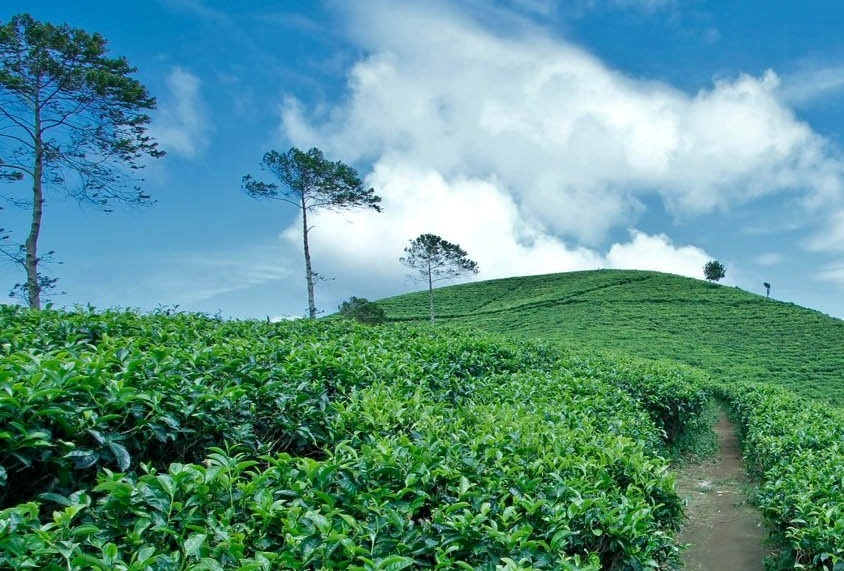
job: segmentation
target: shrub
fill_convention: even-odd
[[[339,307],[339,310],[342,316],[363,323],[373,325],[383,323],[386,319],[386,313],[379,305],[364,298],[360,298],[353,296],[348,301],[344,301]]]

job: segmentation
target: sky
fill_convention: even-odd
[[[110,56],[125,56],[158,103],[149,130],[168,156],[147,162],[142,189],[157,201],[150,207],[118,207],[111,214],[80,204],[53,188],[48,194],[41,245],[57,261],[42,269],[59,280],[55,306],[93,305],[98,308],[173,308],[239,318],[295,318],[308,313],[299,214],[293,206],[251,199],[240,187],[245,174],[272,181],[259,165],[265,151],[319,147],[330,160],[347,162],[382,199],[383,211],[314,212],[310,236],[318,307],[327,314],[351,296],[377,299],[423,288],[398,261],[412,238],[429,232],[462,246],[481,269],[475,280],[603,268],[659,270],[702,279],[704,263],[714,258],[726,265],[725,285],[765,295],[764,281],[771,284],[771,297],[844,318],[844,37],[844,4],[822,0],[800,2],[641,0],[370,0],[280,1],[168,0],[122,1],[6,0],[0,4],[0,22],[24,11],[41,20],[100,33],[109,40]],[[27,211],[4,202],[0,222],[21,243],[27,230]],[[0,262],[0,293],[26,278],[15,265]],[[25,183],[0,183],[0,196],[25,198]]]

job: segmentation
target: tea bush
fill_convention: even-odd
[[[663,455],[673,433],[692,421],[703,393],[693,372],[658,364],[565,354],[556,346],[428,327],[368,327],[345,321],[272,324],[169,313],[30,311],[0,306],[0,409],[0,568],[79,569],[560,569],[666,569],[676,564],[679,550],[673,536],[684,515]]]
[[[718,389],[734,411],[742,429],[746,464],[761,481],[758,493],[758,502],[764,517],[771,529],[773,538],[782,549],[779,564],[782,568],[838,570],[844,568],[844,430],[844,414],[841,410],[809,401],[781,388],[748,383],[725,386]]]

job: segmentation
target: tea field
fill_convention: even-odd
[[[413,323],[426,317],[425,299],[414,294],[381,301],[394,323],[371,328],[339,319],[275,324],[160,311],[148,316],[129,311],[32,311],[0,305],[0,569],[99,570],[439,569],[516,570],[629,570],[678,568],[681,548],[674,535],[685,519],[669,461],[704,434],[712,397],[723,402],[740,428],[746,464],[757,484],[754,496],[778,549],[769,569],[844,570],[844,444],[842,321],[731,288],[650,272],[598,271],[482,282],[436,290],[439,324]]]
[[[844,567],[844,428],[844,412],[808,400],[776,386],[749,383],[719,386],[715,391],[727,402],[741,428],[744,445],[744,456],[749,472],[756,477],[759,484],[755,499],[771,532],[771,538],[780,548],[775,569],[822,569],[838,571]]]
[[[447,287],[434,290],[438,319],[443,323],[561,343],[588,351],[601,350],[642,357],[678,361],[707,371],[713,378],[726,381],[761,381],[787,387],[801,395],[842,405],[844,399],[844,321],[804,308],[733,288],[668,274],[644,271],[600,270],[494,280]],[[419,292],[378,301],[392,321],[424,321],[427,317],[427,292]]]
[[[709,397],[703,375],[683,366],[563,351],[558,345],[407,325],[370,328],[341,321],[273,324],[161,312],[149,316],[126,312],[34,312],[3,305],[0,318],[0,569],[96,570],[251,569],[507,569],[671,569],[680,552],[674,535],[684,516],[666,457],[693,432],[703,429],[701,414]]]
[[[435,291],[439,322],[459,327],[511,334],[523,338],[556,340],[573,351],[593,352],[602,349],[616,354],[681,361],[708,374],[714,396],[723,401],[741,429],[746,464],[759,486],[754,495],[778,552],[770,563],[772,569],[844,569],[844,417],[844,322],[817,312],[736,289],[677,276],[652,272],[602,270],[495,280],[442,288]],[[402,323],[426,319],[426,291],[378,301],[391,319]],[[619,379],[610,375],[603,378],[617,384]]]

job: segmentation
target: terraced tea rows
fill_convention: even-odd
[[[743,430],[744,452],[747,465],[761,481],[757,501],[771,530],[772,537],[782,548],[778,564],[785,569],[819,569],[838,570],[844,568],[844,430],[844,414],[838,409],[807,401],[782,388],[755,384],[740,384],[718,387],[719,394],[727,400]]]
[[[0,514],[0,568],[79,569],[598,569],[668,568],[678,559],[674,533],[683,518],[664,453],[695,424],[707,396],[695,372],[660,364],[564,354],[555,346],[427,328],[366,328],[344,323],[293,323],[225,322],[194,315],[32,312],[3,307],[0,338],[0,460],[4,509]]]
[[[841,468],[844,463],[844,419],[836,405],[844,404],[844,322],[813,311],[738,290],[681,277],[651,272],[605,270],[488,281],[444,288],[436,292],[441,321],[450,325],[562,342],[574,353],[592,354],[597,347],[621,355],[669,358],[697,367],[711,376],[714,391],[724,398],[743,428],[746,460],[760,481],[758,500],[780,554],[773,568],[844,570],[844,485]],[[411,294],[380,301],[391,319],[406,322],[425,318],[423,298]],[[613,367],[604,367],[604,378],[623,387],[625,378],[606,373]],[[670,396],[655,393],[652,405],[670,401]]]
[[[727,381],[761,381],[787,387],[805,397],[844,405],[844,322],[816,312],[737,289],[673,275],[641,271],[600,270],[502,279],[447,287],[435,291],[439,321],[472,329],[560,342],[590,353],[599,350],[640,357],[676,360],[704,370],[716,379]],[[426,292],[405,295],[378,301],[390,319],[403,322],[427,319]]]

